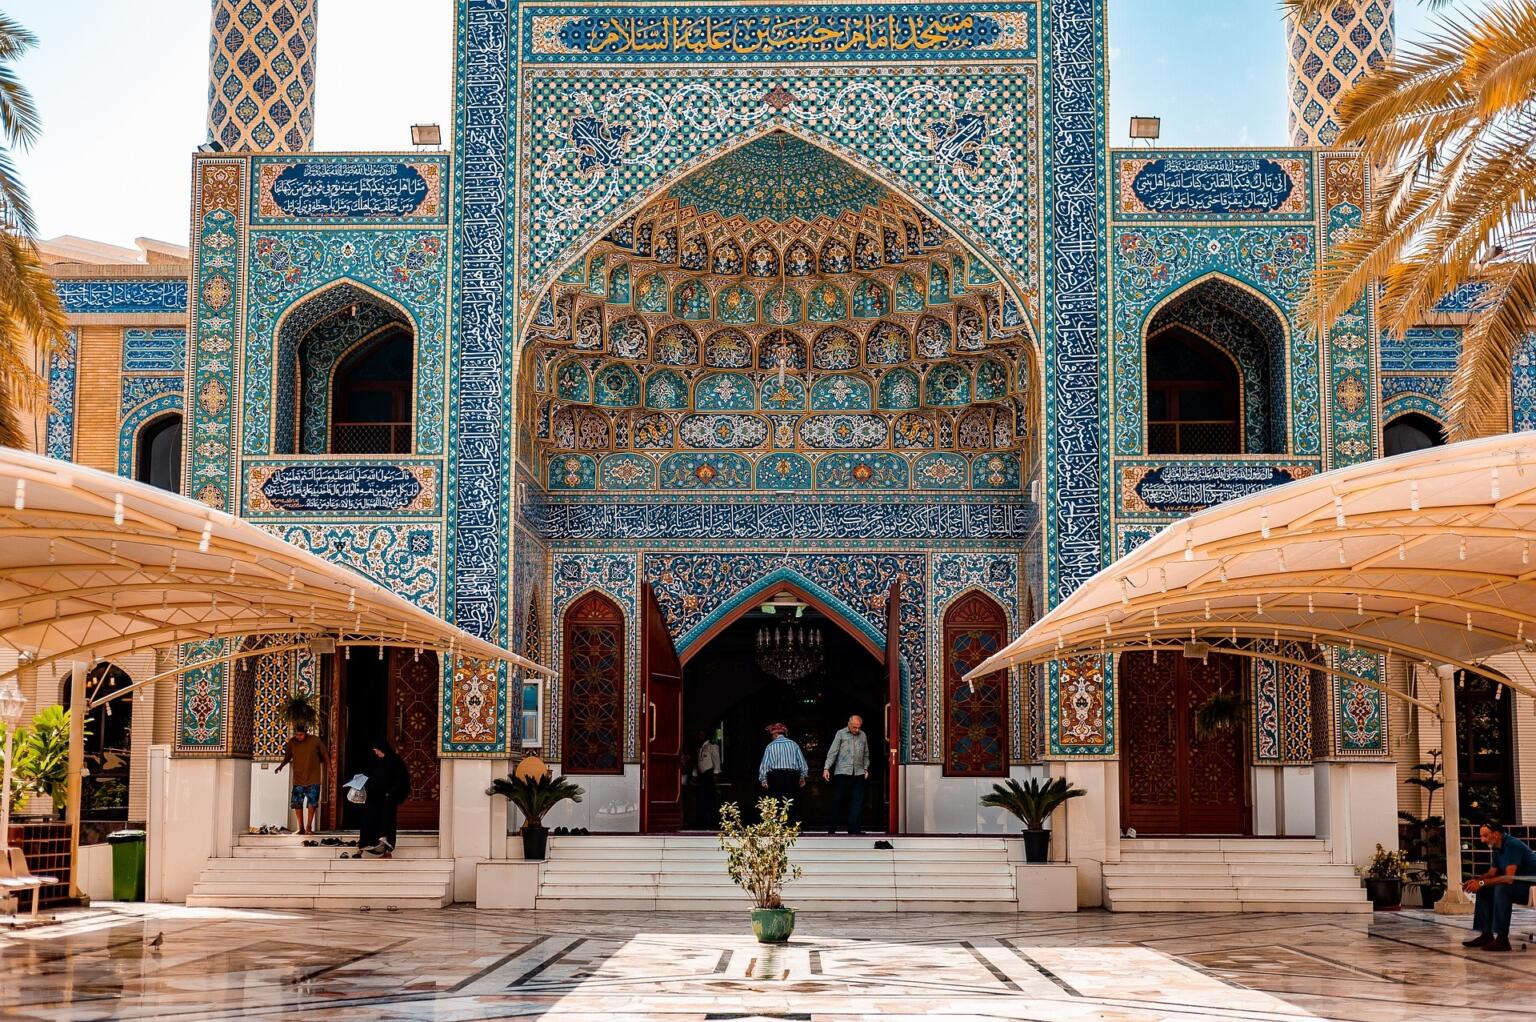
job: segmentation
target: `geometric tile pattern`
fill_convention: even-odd
[[[214,0],[209,70],[208,139],[219,142],[226,151],[300,151],[310,149],[313,135],[317,0]]]
[[[1371,71],[1388,63],[1395,47],[1394,0],[1342,0],[1330,9],[1298,23],[1294,18],[1286,18],[1290,86],[1288,123],[1292,146],[1330,146],[1336,142],[1343,123],[1337,107],[1348,89]]]

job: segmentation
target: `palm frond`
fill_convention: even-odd
[[[1470,283],[1485,283],[1483,302],[1466,331],[1449,404],[1449,435],[1458,440],[1506,426],[1509,365],[1530,332],[1536,310],[1536,0],[1503,0],[1492,7],[1439,20],[1432,39],[1399,52],[1388,66],[1366,77],[1341,101],[1341,144],[1357,144],[1370,167],[1387,168],[1357,229],[1335,245],[1316,272],[1302,308],[1315,330],[1332,322],[1375,284],[1381,327],[1398,334],[1425,321],[1445,296]],[[1295,16],[1332,5],[1289,0],[1284,5]]]

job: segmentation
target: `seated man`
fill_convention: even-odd
[[[1480,827],[1479,839],[1492,850],[1492,868],[1485,874],[1468,880],[1463,886],[1467,893],[1475,896],[1474,924],[1479,933],[1477,937],[1464,942],[1462,946],[1496,952],[1511,951],[1509,936],[1514,903],[1529,904],[1531,890],[1536,873],[1536,853],[1521,841],[1505,834],[1503,823],[1490,819]]]

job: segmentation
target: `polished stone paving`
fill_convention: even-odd
[[[167,1022],[242,1018],[331,1020],[624,1019],[963,1019],[1292,1022],[1315,1019],[1460,1021],[1536,1018],[1536,950],[1497,955],[1462,950],[1465,922],[1406,912],[1358,916],[1167,914],[988,915],[803,913],[788,947],[764,947],[749,938],[745,914],[533,913],[479,911],[463,906],[439,911],[299,912],[107,905],[34,929],[0,933],[0,1019],[35,1020],[155,1019]],[[1536,913],[1521,913],[1516,939],[1536,940]]]

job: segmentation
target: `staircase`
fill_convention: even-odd
[[[803,838],[792,848],[791,861],[804,869],[804,876],[786,886],[785,902],[794,908],[861,911],[1015,912],[1017,907],[1013,866],[1002,838],[895,837],[892,851],[873,848],[877,836]],[[549,856],[542,870],[535,908],[542,910],[595,910],[740,911],[749,904],[745,895],[726,875],[724,854],[713,836],[607,836],[551,837]]]
[[[356,908],[439,908],[452,902],[453,859],[439,858],[437,834],[401,834],[393,858],[340,859],[340,854],[357,850],[332,846],[304,847],[299,835],[240,835],[231,857],[210,859],[187,899],[187,906],[207,907],[315,909]]]
[[[1352,866],[1331,863],[1325,840],[1317,839],[1142,838],[1121,840],[1120,863],[1103,865],[1105,907],[1116,912],[1262,912],[1368,913],[1372,909]]]

